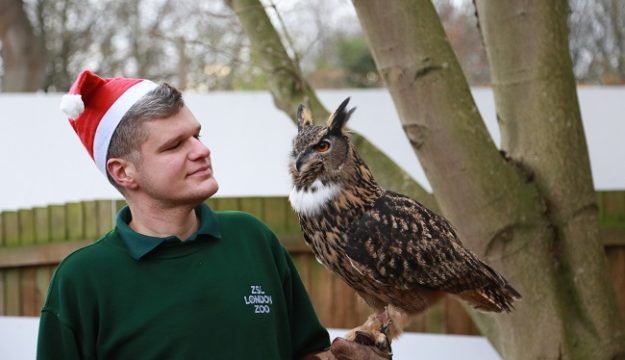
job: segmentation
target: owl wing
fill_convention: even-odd
[[[462,246],[449,222],[408,197],[393,192],[387,191],[359,221],[354,223],[348,231],[349,243],[345,250],[345,254],[359,273],[364,274],[378,282],[397,289],[408,290],[414,288],[425,288],[455,293],[494,286],[508,286],[506,280]]]

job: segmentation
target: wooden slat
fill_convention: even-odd
[[[445,300],[445,313],[446,333],[450,334],[467,335],[478,335],[479,331],[461,304],[455,298],[448,296]]]
[[[38,312],[36,308],[35,268],[26,268],[20,270],[20,284],[19,288],[20,294],[20,316],[35,316]],[[23,247],[31,246],[35,244],[35,235],[34,212],[33,210],[21,210],[18,212],[19,224],[19,230],[20,246]]]
[[[263,207],[264,205],[264,216],[263,220],[276,234],[281,235],[287,233],[287,230],[285,225],[286,215],[286,203],[284,198],[278,197],[268,197],[264,199]]]
[[[618,228],[604,227],[600,229],[600,237],[602,242],[604,246],[614,246],[625,247],[625,228]]]
[[[298,217],[287,198],[282,198],[286,205],[285,218],[285,222],[286,230],[290,233],[301,233],[301,229]]]
[[[419,332],[426,332],[426,325],[425,316],[422,312],[421,314],[411,316],[411,320],[409,324],[406,329],[406,331]]]
[[[15,269],[8,269],[4,271],[5,293],[4,304],[5,302],[5,309],[4,313],[8,316],[19,316],[21,309],[20,282],[20,274],[19,270]]]
[[[323,325],[327,327],[332,327],[338,325],[333,319],[332,288],[332,275],[324,268],[311,256],[309,260],[311,267],[311,278],[312,278],[310,294],[313,303],[318,316]]]
[[[101,200],[97,202],[97,212],[98,216],[97,220],[98,224],[97,225],[99,234],[104,234],[112,229],[114,221],[113,216],[114,211],[113,208],[113,202],[109,200]]]
[[[34,270],[34,292],[33,296],[34,308],[35,313],[32,315],[38,315],[43,305],[49,284],[50,280],[50,274],[47,266],[38,265]],[[48,208],[36,208],[34,213],[35,221],[35,244],[49,244],[51,240],[50,217],[50,213]]]
[[[621,314],[625,314],[625,247],[611,247],[606,249],[606,253],[611,281],[614,287],[614,288],[621,312]]]
[[[49,285],[51,278],[51,272],[54,267],[46,266],[37,266],[35,277],[36,296],[35,300],[38,313],[43,306],[43,305],[46,298]]]
[[[65,206],[61,205],[51,205],[50,208],[50,240],[53,242],[61,242],[66,241],[67,237],[67,230],[66,215]]]
[[[445,318],[444,303],[443,301],[439,301],[427,309],[425,314],[426,330],[429,333],[445,333]]]
[[[239,198],[219,198],[215,199],[216,206],[218,210],[238,210],[240,207],[239,202]]]
[[[238,210],[244,211],[249,213],[260,219],[264,219],[263,204],[263,198],[257,197],[249,197],[247,198],[241,198],[239,204]]]
[[[82,208],[82,204],[78,203],[67,203],[66,206],[66,213],[67,235],[67,240],[75,240],[84,238],[84,218]]]
[[[20,316],[20,311],[21,298],[20,293],[20,272],[16,269],[8,269],[3,271],[4,279],[4,314],[10,316]],[[19,244],[19,226],[18,213],[13,211],[3,213],[4,223],[4,228],[5,244],[6,246],[0,254],[0,256],[10,251],[20,249]]]
[[[348,328],[352,328],[358,325],[358,315],[356,311],[356,295],[353,289],[352,289],[341,279],[337,276],[333,276],[334,286],[333,292],[334,314],[335,320],[343,326]]]
[[[86,201],[81,203],[83,214],[84,224],[83,229],[85,238],[93,238],[95,239],[100,237],[100,233],[98,227],[98,212],[97,203],[94,201]]]
[[[18,213],[14,211],[8,211],[3,213],[4,242],[5,247],[10,247],[19,246],[19,226]]]
[[[37,300],[36,277],[36,272],[34,268],[25,268],[20,270],[20,295],[21,299],[20,316],[34,316],[38,315],[39,311]]]
[[[115,199],[117,200],[111,200],[112,204],[112,208],[114,209],[114,213],[118,213],[121,209],[127,205],[126,201],[124,200]]]
[[[312,249],[304,242],[303,238],[299,235],[282,235],[278,237],[280,241],[290,254],[311,254],[312,257]]]
[[[93,240],[80,240],[78,241],[63,242],[39,245],[35,245],[4,249],[0,254],[0,269],[13,268],[28,266],[53,265],[57,264],[65,257],[72,252],[93,242]]]
[[[34,214],[34,210],[20,210],[18,213],[19,230],[19,234],[18,234],[20,245],[31,245],[35,243],[35,237]]]
[[[0,270],[0,316],[2,316],[7,315],[5,311],[5,305],[6,289],[4,271]]]
[[[34,216],[35,238],[35,243],[42,244],[48,243],[50,240],[50,218],[49,209],[46,207],[39,207],[34,209]]]
[[[607,192],[602,192],[600,197],[601,199],[600,212],[602,221],[609,222],[621,221],[625,220],[625,191],[605,191]]]
[[[210,198],[206,200],[205,203],[214,211],[218,210],[217,206],[217,202],[216,198]]]

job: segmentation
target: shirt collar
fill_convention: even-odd
[[[136,232],[128,226],[132,218],[130,210],[126,205],[119,211],[116,221],[116,228],[119,234],[133,259],[138,260],[163,243],[170,241],[180,241],[177,237],[173,235],[165,237],[154,237],[141,234]],[[212,210],[203,202],[194,209],[200,221],[200,225],[197,231],[190,236],[186,241],[193,241],[203,237],[199,235],[206,235],[210,237],[220,239],[221,237],[216,216]]]

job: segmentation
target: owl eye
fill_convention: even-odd
[[[330,144],[328,141],[324,140],[322,141],[321,141],[315,145],[313,147],[314,150],[318,152],[325,152],[329,150],[330,148]]]

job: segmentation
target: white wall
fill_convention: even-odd
[[[97,170],[62,113],[57,109],[61,94],[5,94],[0,96],[0,172],[1,178],[0,211],[84,200],[120,198],[119,194]],[[275,109],[270,94],[263,92],[228,92],[203,95],[189,94],[185,96],[187,103],[203,126],[203,140],[212,150],[215,174],[220,184],[219,196],[288,195],[287,157],[296,128],[283,113]],[[599,189],[625,189],[625,143],[621,140],[625,134],[625,121],[622,117],[622,102],[625,98],[625,87],[598,88],[579,88],[580,103],[589,146],[595,187]],[[330,109],[334,109],[345,97],[352,96],[351,105],[358,108],[349,124],[352,128],[366,136],[390,156],[419,182],[429,189],[426,178],[403,132],[391,99],[385,89],[320,91],[321,100]],[[472,90],[477,103],[496,144],[499,138],[491,89],[479,88]]]

